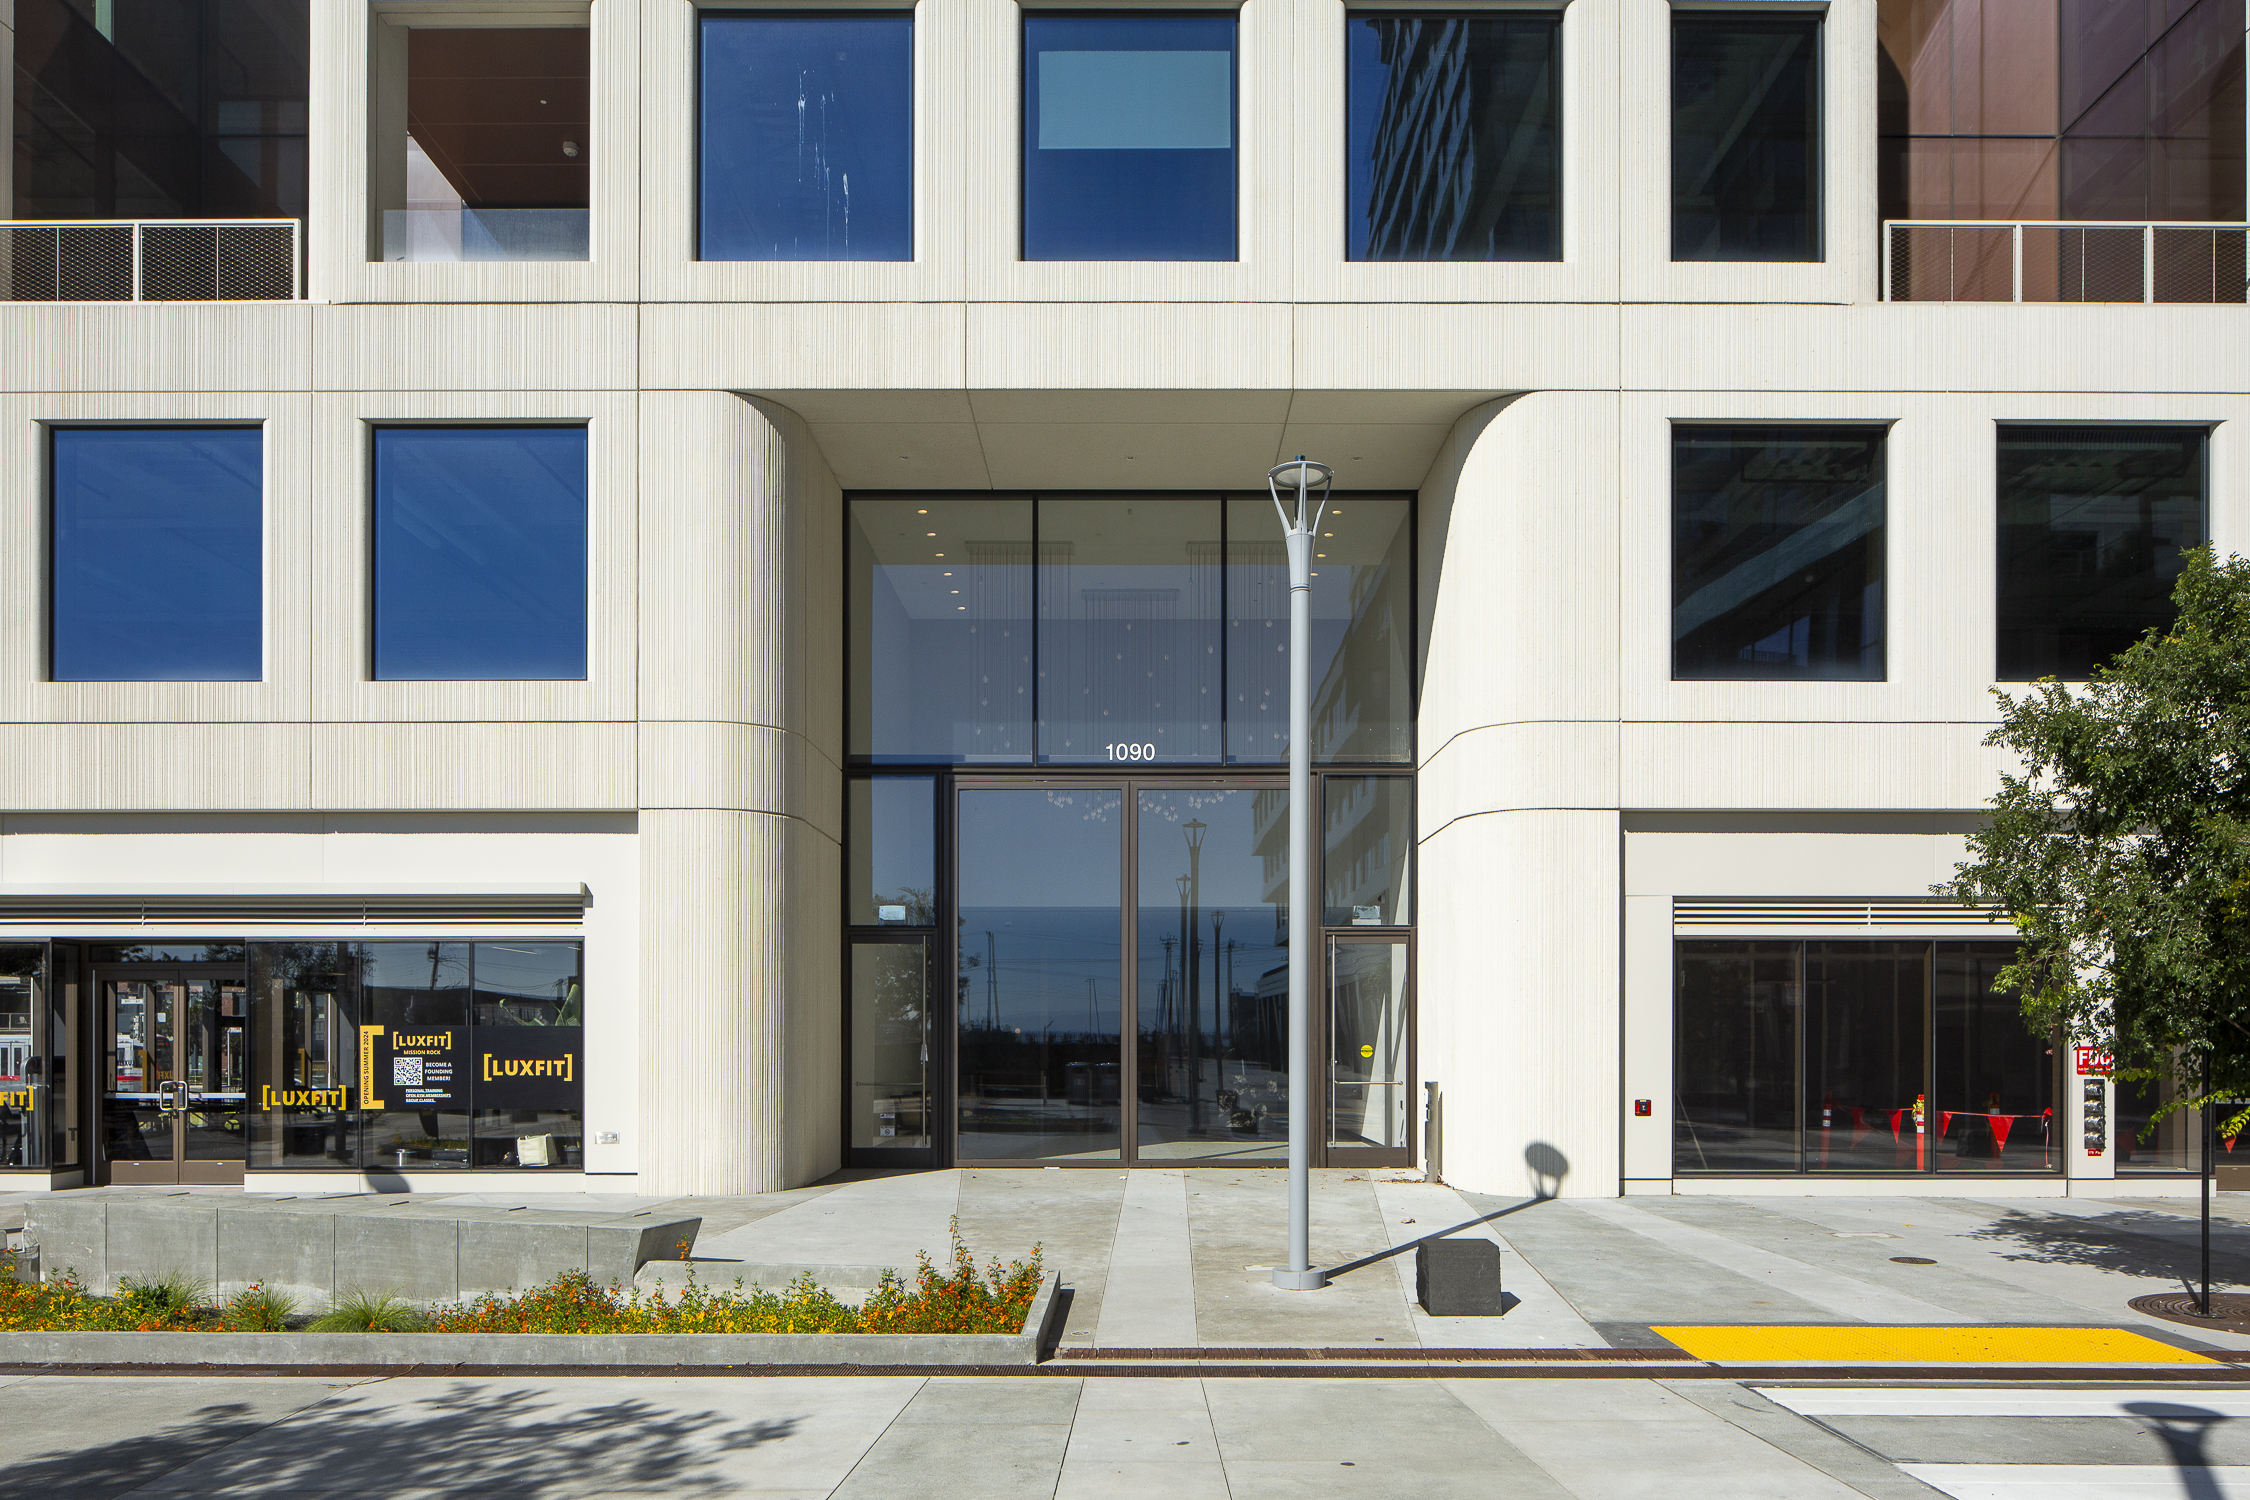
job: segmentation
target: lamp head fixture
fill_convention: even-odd
[[[1269,488],[1285,532],[1309,534],[1318,528],[1320,512],[1325,506],[1334,472],[1329,465],[1299,455],[1269,469]]]

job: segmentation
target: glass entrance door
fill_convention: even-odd
[[[1400,938],[1359,938],[1331,935],[1327,947],[1327,1065],[1326,1138],[1330,1159],[1375,1162],[1378,1154],[1406,1163],[1411,1083],[1408,944]]]
[[[914,937],[853,940],[849,951],[851,1091],[849,1147],[894,1154],[901,1165],[926,1164],[935,1145],[932,1106],[932,1034],[930,1008],[929,939]]]
[[[107,1181],[121,1185],[223,1184],[241,1182],[245,1163],[248,1062],[244,983],[236,977],[172,973],[105,974],[98,979],[106,1047],[101,1148]]]

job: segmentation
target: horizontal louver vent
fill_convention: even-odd
[[[575,926],[583,922],[584,893],[369,895],[211,893],[137,896],[0,892],[0,923],[117,927],[217,926],[253,931],[263,926],[355,927],[408,924],[516,926]]]
[[[1719,932],[1872,929],[1924,932],[1972,932],[1999,937],[2013,936],[2013,925],[2005,920],[1994,922],[1987,911],[1944,900],[1911,898],[1754,898],[1696,899],[1674,898],[1673,921],[1675,932]]]

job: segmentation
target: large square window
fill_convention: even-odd
[[[1672,258],[1676,261],[1816,261],[1822,258],[1820,211],[1820,16],[1719,13],[1674,14],[1672,44]]]
[[[57,428],[52,434],[51,676],[57,681],[256,680],[262,676],[262,435],[258,428]]]
[[[1110,261],[1230,261],[1236,258],[1236,18],[1228,14],[1033,14],[1024,19],[1023,257],[1027,260]]]
[[[1540,14],[1429,15],[1354,13],[1348,21],[1349,259],[1381,261],[1555,260],[1561,257],[1559,87],[1560,17]]]
[[[701,110],[698,255],[703,260],[905,261],[913,258],[912,181],[912,15],[878,12],[807,15],[705,12],[701,20]]]
[[[2083,680],[2148,630],[2169,627],[2177,613],[2171,596],[2183,552],[2206,541],[2204,428],[2003,426],[1998,430],[1996,677],[2008,681],[2049,676]]]
[[[1884,431],[1879,427],[1678,426],[1673,431],[1672,655],[1674,680],[1751,679],[1883,679],[1885,675],[1885,546]]]
[[[582,427],[397,427],[376,429],[374,447],[372,675],[379,680],[581,680],[587,675],[587,439]]]

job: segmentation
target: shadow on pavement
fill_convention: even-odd
[[[2185,1500],[2223,1500],[2223,1491],[2212,1472],[2204,1441],[2213,1427],[2225,1419],[2218,1413],[2188,1404],[2165,1402],[2133,1402],[2123,1409],[2143,1419],[2152,1431],[2165,1445],[2178,1472]]]
[[[688,1413],[629,1398],[579,1406],[531,1391],[458,1386],[443,1394],[397,1404],[379,1404],[348,1393],[278,1421],[252,1415],[244,1404],[214,1403],[177,1425],[144,1435],[88,1434],[84,1445],[37,1453],[9,1467],[10,1490],[49,1497],[107,1497],[150,1486],[160,1495],[288,1495],[398,1493],[537,1495],[552,1490],[708,1495],[738,1492],[740,1476],[721,1473],[726,1457],[787,1438],[798,1425],[795,1418],[744,1423],[715,1412]]]
[[[2179,1233],[2183,1221],[2175,1214],[2124,1209],[2091,1218],[2053,1216],[2010,1208],[1989,1224],[1970,1232],[1966,1237],[1984,1244],[2002,1259],[2093,1268],[2156,1281],[2179,1283],[2198,1276],[2198,1247],[2168,1237]],[[2213,1270],[2232,1282],[2250,1274],[2250,1256],[2213,1244]]]

